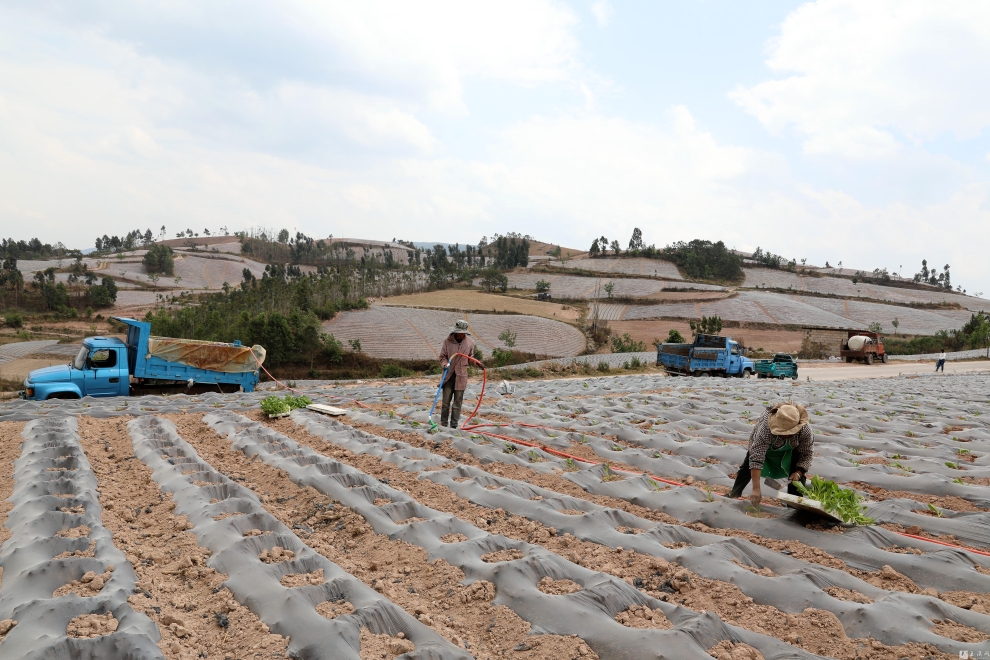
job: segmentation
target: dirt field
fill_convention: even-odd
[[[489,397],[470,431],[429,434],[424,420],[433,388],[420,382],[328,384],[307,390],[312,399],[344,407],[347,415],[333,419],[301,410],[276,421],[261,417],[258,394],[1,404],[0,443],[0,657],[79,658],[72,644],[102,649],[92,658],[159,657],[171,660],[297,657],[381,660],[419,651],[457,660],[638,658],[707,659],[816,658],[942,660],[985,649],[990,641],[990,560],[965,548],[990,548],[981,519],[990,508],[990,439],[985,374],[950,374],[931,379],[901,378],[826,384],[633,376],[516,383],[514,395]],[[817,443],[813,472],[871,493],[866,511],[878,523],[868,531],[828,526],[783,508],[769,490],[759,511],[723,496],[743,455],[752,417],[781,397],[808,404]]]
[[[375,304],[379,305],[417,307],[490,312],[510,312],[567,321],[576,321],[581,314],[576,306],[496,294],[472,290],[439,290],[435,291],[376,299]]]

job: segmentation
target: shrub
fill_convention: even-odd
[[[23,317],[18,313],[14,312],[6,315],[4,320],[7,326],[13,328],[18,329],[23,327]]]
[[[607,361],[601,360],[597,366],[597,370],[600,372],[606,373],[610,371],[610,367]]]
[[[535,286],[537,292],[545,292],[549,291],[551,287],[551,283],[548,281],[540,279],[542,280],[537,281]]]
[[[661,341],[659,338],[654,338],[653,345],[659,348],[662,343],[686,343],[684,337],[675,329],[671,329],[668,334],[667,338]]]
[[[491,361],[495,368],[499,368],[508,365],[512,359],[512,352],[498,348],[492,350]]]
[[[507,329],[498,335],[499,340],[500,340],[509,348],[513,348],[516,344],[517,333],[515,333],[508,329]]]
[[[412,375],[411,371],[393,363],[388,363],[381,366],[381,376],[384,378],[393,378],[404,377]]]
[[[611,348],[613,353],[621,353],[642,352],[646,351],[646,346],[645,342],[633,340],[629,333],[624,333],[621,338],[617,336],[611,338]]]
[[[348,342],[352,349],[356,353],[360,353],[362,350],[360,339],[353,339],[348,341]]]
[[[487,292],[492,292],[496,290],[504,292],[508,289],[508,277],[495,268],[488,268],[481,272],[481,285]]]

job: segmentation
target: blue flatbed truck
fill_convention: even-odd
[[[669,374],[688,375],[699,377],[719,376],[724,377],[749,377],[755,373],[755,367],[753,361],[743,355],[738,343],[730,338],[717,335],[697,334],[693,343],[664,343],[658,346],[657,366],[663,366]]]
[[[85,339],[77,355],[66,365],[52,366],[32,371],[25,380],[21,397],[29,400],[69,399],[150,394],[192,394],[206,392],[252,392],[259,381],[259,373],[266,351],[260,346],[246,347],[238,341],[231,344],[156,337],[152,337],[150,323],[122,317],[113,318],[127,327],[126,340],[110,337],[90,337]]]

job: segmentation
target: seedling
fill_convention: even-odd
[[[517,447],[511,443],[506,442],[503,449],[504,453],[512,454],[516,453]]]
[[[958,454],[962,455],[969,454],[971,450],[961,448],[957,448],[956,450]]]
[[[575,471],[578,469],[577,465],[573,459],[567,458],[565,462],[567,471]]]
[[[961,485],[965,485],[965,482],[960,478],[955,478],[951,481],[954,483]]]
[[[859,455],[862,451],[861,448],[857,447],[850,447],[850,452],[855,455]]]
[[[602,482],[607,482],[619,479],[619,478],[611,469],[609,464],[605,462],[604,467],[604,474],[602,478]]]
[[[943,512],[937,507],[931,503],[927,504],[929,510],[939,518],[943,517]]]
[[[959,465],[956,463],[947,461],[945,464],[948,467],[952,469],[961,469]]]
[[[530,450],[527,455],[530,462],[532,463],[539,462],[542,460],[538,454],[534,450]]]
[[[714,502],[713,493],[713,488],[709,485],[705,483],[704,489],[706,496],[706,502]]]
[[[647,477],[647,479],[650,485],[650,489],[653,491],[658,492],[662,489],[657,481],[651,478]]]
[[[624,448],[623,447],[619,445],[613,444],[612,449],[614,451],[618,451],[616,452],[623,451]]]
[[[793,482],[803,496],[820,502],[825,511],[839,518],[845,522],[860,525],[873,525],[873,519],[865,516],[865,507],[860,496],[853,490],[839,487],[835,482],[824,479],[817,475],[813,475],[809,485],[805,485],[799,482]]]

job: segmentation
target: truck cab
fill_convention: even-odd
[[[66,365],[53,366],[32,371],[24,381],[23,398],[38,400],[55,399],[75,399],[87,396],[101,397],[112,396],[126,396],[129,392],[129,376],[126,344],[118,338],[91,337],[85,339],[77,355]]]

